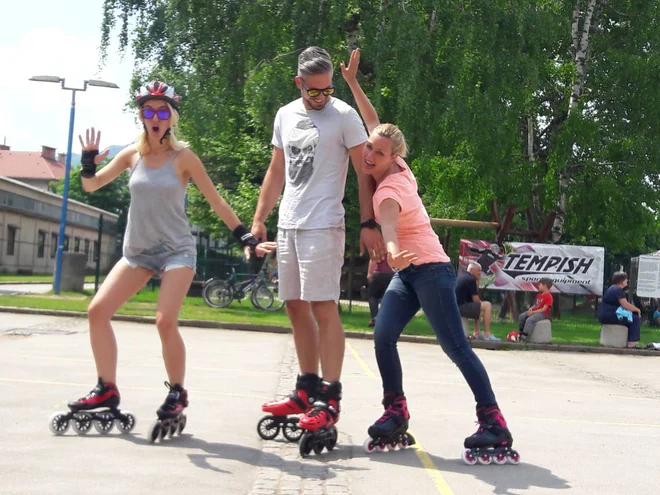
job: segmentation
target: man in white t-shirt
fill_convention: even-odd
[[[357,112],[346,103],[333,97],[333,66],[329,54],[320,47],[309,47],[299,55],[297,76],[295,82],[301,93],[300,98],[280,108],[274,122],[272,159],[263,183],[252,227],[254,236],[266,241],[265,221],[284,189],[279,211],[277,245],[279,297],[286,302],[287,313],[291,322],[301,372],[292,396],[282,401],[265,404],[263,410],[277,416],[306,412],[299,422],[302,428],[312,431],[331,428],[338,419],[341,394],[340,378],[345,346],[344,333],[338,310],[341,270],[344,260],[345,236],[343,200],[349,157],[357,174],[360,187],[361,244],[377,262],[384,259],[386,252],[382,237],[374,222],[372,199],[375,184],[371,178],[363,173],[362,149],[367,139],[365,128]],[[318,377],[320,359],[323,378]]]

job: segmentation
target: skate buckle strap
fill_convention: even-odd
[[[401,413],[396,410],[391,404],[385,411],[381,417],[377,420],[377,423],[382,423],[387,421],[388,419],[401,415]]]
[[[307,410],[310,406],[310,404],[309,403],[305,403],[305,401],[299,397],[295,391],[288,397],[303,410]]]
[[[333,406],[325,402],[321,401],[317,401],[313,403],[313,410],[307,416],[312,417],[317,416],[324,412],[331,414],[335,418],[339,415]]]

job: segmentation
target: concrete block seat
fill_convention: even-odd
[[[600,344],[607,347],[624,348],[627,346],[628,338],[628,329],[625,325],[607,324],[602,324],[600,335]]]
[[[474,326],[474,320],[470,319],[467,318],[462,316],[461,319],[464,332],[464,333],[466,337],[471,337]]]
[[[531,333],[527,338],[527,342],[532,343],[539,343],[543,344],[547,343],[551,343],[552,337],[551,320],[546,319],[537,322],[534,327]]]

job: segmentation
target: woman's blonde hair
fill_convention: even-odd
[[[407,157],[408,147],[405,138],[401,130],[395,124],[385,123],[377,126],[373,131],[375,133],[383,137],[389,138],[392,142],[392,153],[403,158]]]
[[[170,120],[170,133],[167,140],[172,150],[179,151],[189,146],[190,145],[186,142],[178,140],[176,136],[177,126],[179,119],[179,115],[168,102],[165,102],[170,112],[171,117]],[[137,151],[144,155],[149,153],[151,150],[148,139],[148,134],[146,129],[144,129],[136,139],[135,143],[137,144]]]

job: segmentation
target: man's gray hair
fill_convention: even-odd
[[[333,65],[330,56],[326,50],[322,48],[314,46],[310,46],[301,52],[298,58],[298,76],[303,78],[309,76],[323,74],[330,72],[333,72]]]
[[[481,272],[481,266],[477,263],[473,261],[468,264],[467,270],[468,272],[475,268],[480,270],[479,271]]]

